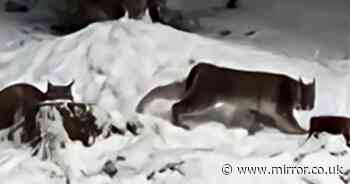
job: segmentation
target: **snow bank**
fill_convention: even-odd
[[[63,173],[69,176],[72,183],[149,183],[147,176],[155,183],[231,183],[238,180],[244,183],[279,183],[283,182],[296,183],[304,183],[305,180],[320,183],[340,183],[339,176],[308,175],[303,177],[296,175],[262,176],[234,175],[226,176],[221,173],[222,166],[226,163],[234,165],[251,165],[296,164],[293,160],[303,153],[312,151],[324,144],[327,150],[322,149],[313,154],[309,154],[297,164],[302,165],[313,165],[322,164],[326,166],[341,165],[348,170],[349,156],[335,157],[327,152],[346,150],[341,136],[323,135],[321,141],[312,140],[300,148],[306,136],[285,135],[273,130],[267,130],[248,137],[246,131],[238,129],[228,130],[218,123],[209,122],[191,131],[185,131],[173,126],[167,121],[151,115],[138,115],[133,112],[138,100],[153,87],[184,78],[192,66],[190,60],[209,62],[219,65],[243,70],[266,71],[286,74],[296,78],[302,77],[306,82],[316,78],[316,106],[312,112],[296,112],[297,118],[303,127],[308,128],[308,120],[312,115],[329,114],[350,115],[348,92],[350,66],[346,61],[332,66],[321,65],[315,62],[292,58],[261,51],[251,47],[217,41],[192,34],[181,32],[159,24],[153,24],[130,20],[121,20],[94,24],[74,34],[37,43],[27,44],[15,50],[0,51],[0,86],[21,81],[33,83],[45,91],[47,80],[57,83],[66,83],[75,78],[74,95],[78,101],[93,103],[111,112],[113,118],[119,122],[136,121],[145,125],[139,136],[114,136],[98,143],[90,148],[84,148],[79,144],[72,144],[60,152],[64,161],[58,161],[62,167],[58,168],[50,162],[43,162],[31,157],[28,148],[14,148],[8,143],[0,143],[3,161],[0,166],[0,175],[5,176],[7,183],[23,181],[37,183],[37,177],[32,177],[31,172],[48,183],[62,183],[65,179]],[[114,162],[119,171],[115,177],[110,178],[100,171],[104,163],[109,160]],[[166,170],[161,173],[156,171],[170,163],[175,164],[181,172]],[[164,111],[162,104],[152,106],[154,112]],[[117,163],[115,156],[122,155],[127,159]]]

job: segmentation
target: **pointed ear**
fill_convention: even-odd
[[[68,87],[70,87],[71,88],[75,82],[74,78],[68,85]]]
[[[299,77],[299,81],[302,85],[303,83],[303,81],[301,77]]]
[[[313,80],[312,85],[315,86],[316,81],[314,77]]]
[[[53,86],[51,82],[49,80],[47,83],[47,89],[51,89]]]

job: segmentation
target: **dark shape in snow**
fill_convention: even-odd
[[[117,174],[118,170],[115,166],[115,164],[111,161],[107,161],[104,165],[102,171],[112,178],[113,177]]]
[[[330,152],[329,151],[330,155],[337,157],[339,157],[342,156],[340,157],[347,155],[348,153],[348,151],[346,150],[342,150],[344,151],[336,152]]]
[[[222,30],[222,32],[221,30],[219,34],[222,36],[227,36],[231,34],[233,32],[229,30]]]
[[[226,8],[233,9],[234,9],[238,7],[237,4],[237,0],[229,0],[226,5]]]
[[[192,59],[191,59],[188,61],[189,65],[192,65],[196,63],[196,60]]]
[[[7,1],[5,4],[5,11],[8,12],[23,12],[21,13],[28,12],[29,10],[29,8],[25,5],[21,4],[17,2],[11,1]]]
[[[293,161],[297,163],[300,163],[305,157],[318,152],[323,149],[325,149],[325,145],[321,145],[319,148],[308,152],[302,153],[301,153],[296,157],[295,157]]]
[[[123,156],[117,156],[116,159],[116,161],[126,161],[126,158]]]
[[[179,161],[181,162],[168,163],[163,167],[161,168],[157,171],[153,171],[148,175],[147,175],[146,179],[149,180],[151,180],[155,178],[156,174],[156,173],[160,173],[160,174],[165,172],[169,170],[172,172],[176,172],[183,176],[185,176],[185,173],[180,169],[180,165],[181,166],[186,162],[184,161]]]
[[[148,175],[147,175],[146,179],[149,180],[150,180],[154,179],[155,173],[155,171],[152,172]]]
[[[249,31],[244,34],[246,36],[252,36],[256,34],[256,31],[254,30],[250,31]]]
[[[268,156],[271,158],[279,156],[284,153],[282,152],[278,152],[274,153]]]
[[[306,153],[302,153],[300,154],[292,160],[295,162],[298,163],[302,161],[307,155]]]
[[[126,129],[130,132],[135,136],[139,135],[139,129],[142,128],[138,125],[141,125],[140,122],[129,122],[131,121],[127,122],[126,127]]]

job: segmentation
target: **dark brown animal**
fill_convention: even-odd
[[[316,133],[326,132],[330,134],[337,135],[338,135],[342,134],[344,137],[346,141],[346,145],[350,147],[350,118],[345,117],[333,116],[319,116],[317,117],[312,117],[310,121],[310,125],[309,134],[305,142],[313,135]]]
[[[20,3],[22,2],[10,1],[11,0],[7,1],[4,5],[5,11],[8,12],[28,12],[29,10],[28,6],[24,4]]]
[[[64,16],[60,15],[62,20],[61,25],[56,25],[52,26],[53,30],[64,33],[70,33],[79,30],[92,23],[100,21],[113,20],[118,19],[124,16],[127,12],[129,18],[135,19],[139,19],[143,17],[147,9],[149,10],[149,14],[153,22],[160,22],[161,20],[159,11],[160,7],[165,5],[165,0],[71,0],[67,3],[71,6],[75,7],[72,12],[68,11]]]
[[[257,72],[243,71],[220,67],[211,64],[201,63],[194,66],[185,81],[179,82],[175,82],[168,85],[157,87],[151,90],[140,102],[135,110],[141,114],[144,110],[145,105],[157,98],[174,99],[181,99],[172,106],[172,121],[175,125],[183,127],[184,125],[180,123],[180,118],[185,115],[201,112],[214,107],[219,103],[226,103],[236,107],[240,111],[246,111],[255,113],[273,120],[273,125],[282,131],[287,133],[300,134],[307,133],[307,131],[300,127],[293,115],[293,109],[311,110],[314,106],[315,94],[315,81],[310,84],[304,84],[301,80],[297,81],[285,75]]]
[[[95,138],[102,133],[102,128],[97,126],[95,123],[96,119],[87,109],[89,105],[83,104],[77,104],[69,103],[68,105],[68,109],[61,106],[57,106],[58,111],[59,111],[62,116],[63,121],[63,125],[70,139],[74,141],[74,140],[78,140],[82,142],[84,146],[90,146],[95,143]]]
[[[237,0],[229,0],[226,5],[226,7],[230,9],[234,9],[237,8]]]
[[[35,132],[35,114],[37,110],[36,105],[43,101],[47,100],[64,99],[69,100],[73,100],[71,92],[72,82],[66,86],[60,86],[52,85],[49,81],[47,91],[48,92],[44,93],[34,86],[30,84],[21,83],[12,85],[7,87],[0,91],[0,100],[1,104],[0,109],[0,129],[4,129],[13,126],[16,122],[15,118],[20,115],[24,116],[24,123],[21,124],[23,127],[25,133],[22,136],[22,141],[25,142],[29,141]]]
[[[39,89],[32,85],[28,84],[21,83],[19,84],[15,84],[5,88],[0,93],[0,100],[1,104],[0,109],[0,129],[8,128],[14,124],[15,113],[19,110],[21,110],[23,114],[26,114],[33,110],[34,105],[40,102],[45,100],[45,95]]]

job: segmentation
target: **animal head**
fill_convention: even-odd
[[[67,85],[62,85],[64,86],[58,85],[54,85],[50,82],[48,82],[47,90],[45,94],[46,101],[47,100],[57,100],[61,99],[65,100],[69,100],[73,101],[72,91],[72,87],[74,83],[74,80]]]
[[[305,84],[300,77],[299,82],[299,91],[300,91],[298,96],[299,104],[298,102],[297,108],[304,110],[311,110],[314,108],[315,98],[315,78],[312,83],[308,84]]]

